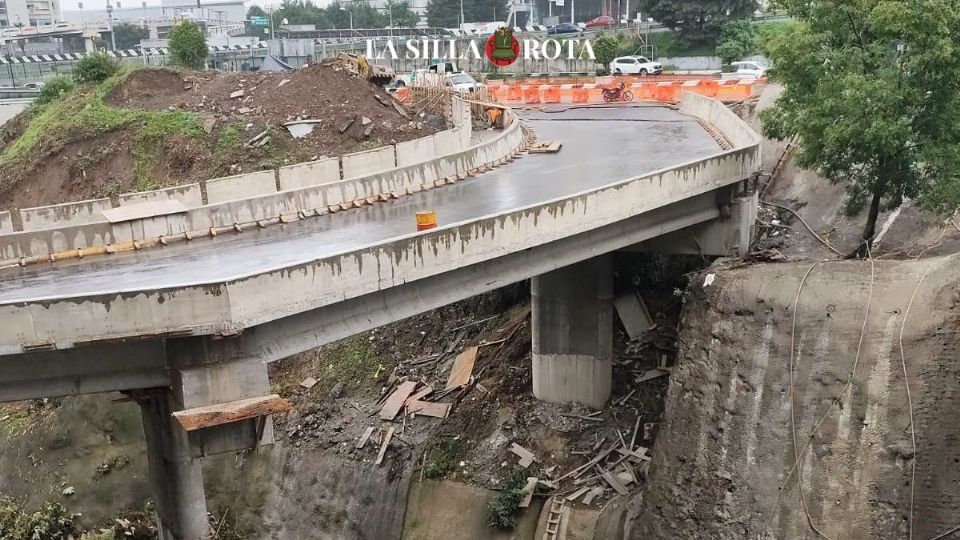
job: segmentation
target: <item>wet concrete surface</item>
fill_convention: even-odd
[[[662,106],[559,108],[554,112],[528,112],[523,115],[540,140],[560,140],[564,146],[558,154],[534,154],[469,180],[379,204],[277,226],[135,252],[0,270],[0,304],[45,299],[152,290],[226,281],[341,254],[415,233],[414,212],[435,209],[441,227],[463,223],[564,197],[717,153],[721,148],[692,117]]]

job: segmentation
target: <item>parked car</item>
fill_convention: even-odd
[[[605,16],[600,16],[590,20],[585,23],[585,28],[597,28],[613,26],[615,22],[613,17],[604,15]]]
[[[450,73],[446,76],[447,80],[447,85],[453,88],[457,92],[461,92],[465,93],[483,86],[482,84],[477,81],[469,74],[465,72]]]
[[[46,83],[42,82],[28,82],[24,84],[23,83],[23,88],[29,89],[42,90]]]
[[[582,35],[582,29],[577,25],[569,23],[561,23],[547,28],[547,35],[562,35],[571,34]]]
[[[656,75],[662,73],[662,63],[652,61],[642,56],[625,56],[616,58],[609,65],[610,72],[614,74],[619,74]]]
[[[742,79],[757,79],[765,77],[769,68],[755,61],[737,61],[730,64],[735,70],[735,77]]]

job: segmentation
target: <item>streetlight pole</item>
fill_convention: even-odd
[[[116,52],[116,47],[114,30],[113,23],[113,7],[109,0],[107,0],[106,5],[106,11],[108,19],[108,31],[110,32],[111,40],[111,50]]]
[[[462,32],[465,22],[463,3],[463,0],[460,0],[459,4],[460,10],[460,29]]]

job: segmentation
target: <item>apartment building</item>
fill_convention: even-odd
[[[59,0],[0,0],[0,28],[13,27],[26,27],[47,25],[62,21],[62,7]]]

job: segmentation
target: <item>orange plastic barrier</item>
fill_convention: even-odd
[[[657,101],[664,102],[675,102],[679,100],[680,94],[680,85],[675,83],[659,83],[656,88],[655,97]]]
[[[543,103],[559,103],[561,98],[561,89],[555,86],[551,86],[546,88],[543,93]]]
[[[699,82],[696,92],[709,97],[715,97],[718,95],[719,87],[719,81],[712,79],[707,79]]]
[[[522,91],[521,87],[517,86],[508,86],[507,89],[507,100],[514,101],[519,101],[522,97]]]
[[[540,92],[538,87],[532,87],[524,89],[523,94],[523,102],[527,104],[535,104],[541,102],[540,97]]]
[[[587,89],[583,88],[573,88],[573,103],[587,103],[589,99],[589,93]]]

